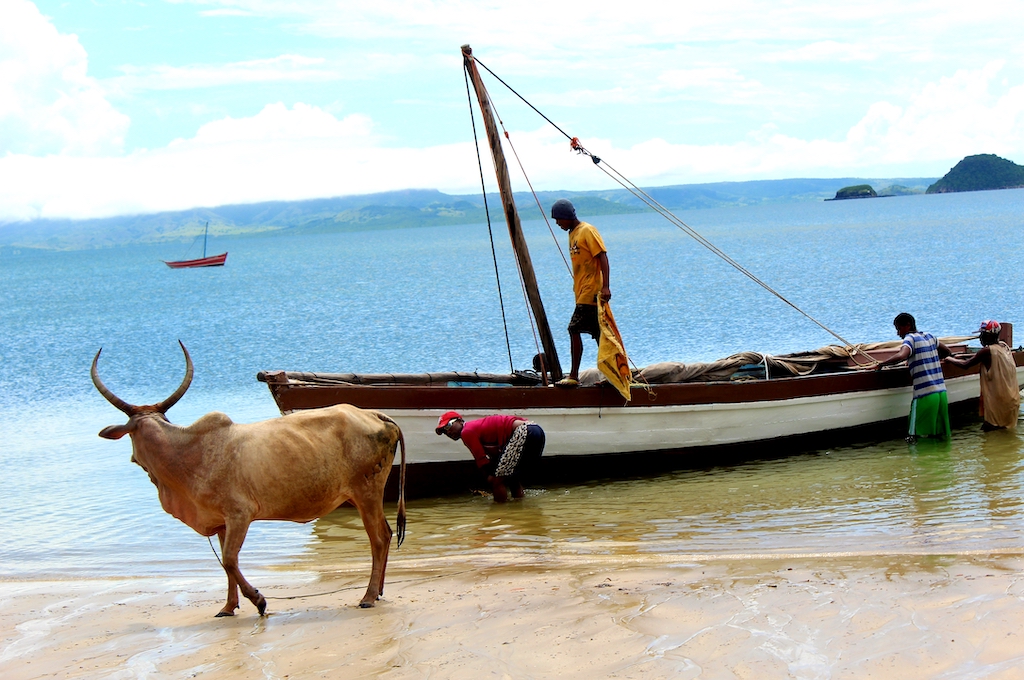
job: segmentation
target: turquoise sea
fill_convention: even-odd
[[[89,379],[90,361],[101,346],[100,373],[108,386],[130,403],[154,403],[170,394],[183,378],[184,362],[176,341],[183,340],[196,364],[196,377],[189,392],[168,416],[182,424],[216,409],[244,423],[278,415],[268,390],[254,379],[258,370],[413,372],[449,370],[508,371],[509,363],[486,224],[328,235],[213,240],[210,252],[230,251],[225,268],[170,271],[159,260],[180,258],[187,243],[78,252],[3,251],[0,255],[0,578],[28,579],[219,574],[206,540],[164,513],[146,473],[130,462],[130,442],[100,440],[98,431],[125,418],[97,394]],[[769,552],[940,555],[1024,550],[1022,438],[1016,432],[985,433],[972,423],[958,430],[951,446],[909,448],[898,440],[645,479],[534,489],[524,502],[501,507],[468,495],[411,503],[409,540],[392,558],[476,556],[522,561],[524,554],[557,555],[658,552],[728,556]],[[940,335],[969,334],[987,317],[1018,323],[1017,344],[1023,341],[1024,189],[858,201],[779,204],[680,213],[685,221],[812,316],[854,343],[895,338],[890,320],[901,310],[916,314],[920,327]],[[834,338],[768,294],[658,216],[594,217],[609,249],[614,312],[634,362],[713,360],[744,349],[780,354],[830,344]],[[315,570],[322,562],[369,561],[365,538],[353,511],[342,510],[311,525],[260,523],[248,534],[241,565],[250,576],[265,568]],[[524,223],[564,366],[568,364],[567,322],[572,309],[571,278],[543,221]],[[497,223],[495,233],[514,369],[528,368],[536,351],[503,227]]]

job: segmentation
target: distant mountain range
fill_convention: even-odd
[[[0,224],[0,247],[69,250],[111,247],[135,243],[188,242],[200,235],[208,220],[211,238],[261,234],[278,235],[341,232],[479,223],[487,219],[481,195],[450,195],[434,190],[406,190],[374,194],[298,201],[282,201],[85,220],[40,220]],[[886,187],[898,187],[899,193],[923,193],[935,178],[868,179],[837,178],[833,179],[797,179],[726,182],[645,188],[661,205],[674,210],[684,210],[803,201],[817,201],[832,197],[840,188],[856,184],[872,184],[882,193]],[[538,198],[545,209],[557,198],[571,198],[582,217],[643,212],[650,209],[625,189],[597,191],[538,191]],[[515,195],[523,220],[540,218],[532,195],[524,193]],[[487,196],[492,222],[502,223],[501,203],[494,195]]]

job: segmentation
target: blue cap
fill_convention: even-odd
[[[557,199],[551,207],[551,217],[557,220],[561,219],[566,220],[573,220],[577,219],[575,209],[572,203],[567,199]]]

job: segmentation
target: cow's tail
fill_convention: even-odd
[[[398,533],[397,545],[400,547],[405,538],[406,528],[406,511],[404,494],[406,475],[406,450],[404,436],[399,427],[399,440],[401,451],[401,457],[398,498],[398,512],[396,521]]]
[[[406,477],[406,449],[403,432],[396,422],[385,414],[379,412],[375,412],[378,417],[383,421],[394,425],[398,428],[399,434],[399,442],[401,450],[401,457],[398,496],[398,512],[396,521],[398,533],[397,545],[400,547],[405,538],[406,528],[406,511],[404,493]]]

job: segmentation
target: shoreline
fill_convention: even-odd
[[[268,616],[261,618],[246,600],[235,618],[214,618],[226,591],[223,577],[0,581],[0,671],[5,679],[127,677],[309,678],[330,677],[579,677],[741,677],[860,678],[868,676],[1024,678],[1021,624],[1024,620],[1024,559],[1021,555],[847,556],[749,556],[745,559],[695,561],[692,556],[597,557],[584,560],[508,555],[501,561],[392,560],[384,599],[366,611],[356,606],[368,579],[368,565],[311,573],[283,571],[251,579],[269,601]],[[512,557],[531,560],[519,566],[508,566]]]

